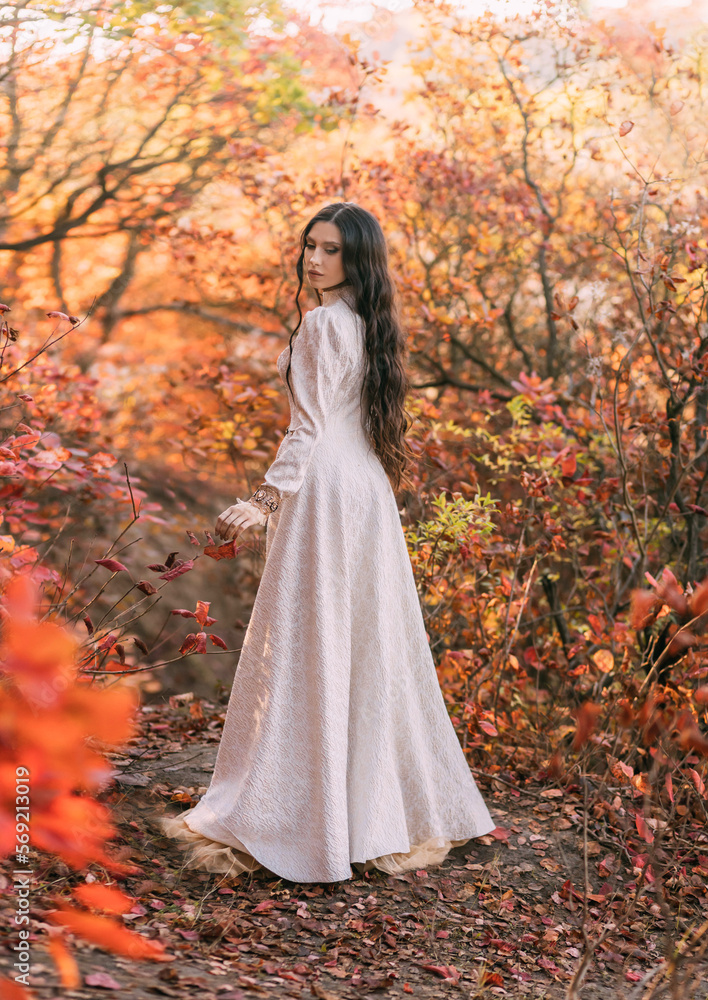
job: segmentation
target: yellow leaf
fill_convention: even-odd
[[[4,554],[12,552],[15,547],[15,539],[10,535],[0,535],[0,554]]]
[[[614,659],[612,653],[608,650],[601,649],[594,654],[592,658],[595,664],[602,673],[609,674],[614,668]]]

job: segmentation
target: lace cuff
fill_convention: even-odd
[[[274,487],[264,482],[262,482],[249,499],[248,501],[257,507],[267,516],[277,510],[281,498],[280,492]]]

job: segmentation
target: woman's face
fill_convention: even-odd
[[[332,221],[317,221],[307,235],[304,253],[304,265],[310,285],[315,289],[322,290],[341,283],[346,279],[342,263],[342,238],[339,229]]]

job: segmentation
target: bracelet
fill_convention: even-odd
[[[280,500],[280,493],[276,488],[264,482],[255,491],[249,500],[267,515],[276,511],[278,508]]]

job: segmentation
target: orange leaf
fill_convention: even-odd
[[[203,551],[205,555],[217,560],[224,559],[231,559],[235,557],[241,546],[237,544],[235,539],[219,545],[212,544],[205,547]]]
[[[0,1000],[36,1000],[36,994],[29,987],[22,985],[18,982],[4,978],[0,978]]]
[[[76,960],[68,948],[64,937],[55,933],[48,939],[48,948],[60,977],[63,988],[72,990],[77,988],[82,984],[81,975]]]
[[[210,602],[206,602],[199,600],[196,603],[196,609],[195,618],[203,628],[208,617],[208,613],[210,605]]]
[[[47,912],[46,917],[54,923],[64,926],[78,936],[116,954],[129,958],[162,961],[171,961],[175,957],[165,953],[165,946],[160,942],[148,939],[126,928],[112,918],[87,913],[62,902],[56,902],[58,909]]]
[[[123,686],[116,686],[106,690],[83,687],[75,687],[67,694],[66,719],[75,718],[81,722],[86,735],[90,734],[102,742],[111,746],[120,745],[135,735],[135,717],[138,697],[133,689]]]
[[[631,781],[632,785],[644,794],[649,795],[651,794],[652,788],[651,784],[649,783],[645,774],[641,773],[632,777]]]
[[[116,887],[98,883],[85,883],[74,888],[73,895],[84,905],[93,908],[102,910],[108,913],[119,914],[129,912],[136,901]]]
[[[31,839],[33,845],[48,853],[57,855],[77,870],[85,867],[87,860],[104,861],[103,844],[115,835],[115,829],[111,821],[111,814],[107,807],[87,797],[64,794],[54,798],[50,805],[33,814]]]
[[[0,657],[3,661],[3,671],[11,675],[23,692],[31,696],[37,692],[46,698],[49,678],[69,682],[77,675],[75,662],[76,644],[69,634],[60,626],[52,622],[38,622],[8,618],[3,624],[3,639]]]
[[[605,674],[609,674],[614,668],[614,658],[610,650],[600,649],[592,657],[593,661],[600,671]]]

